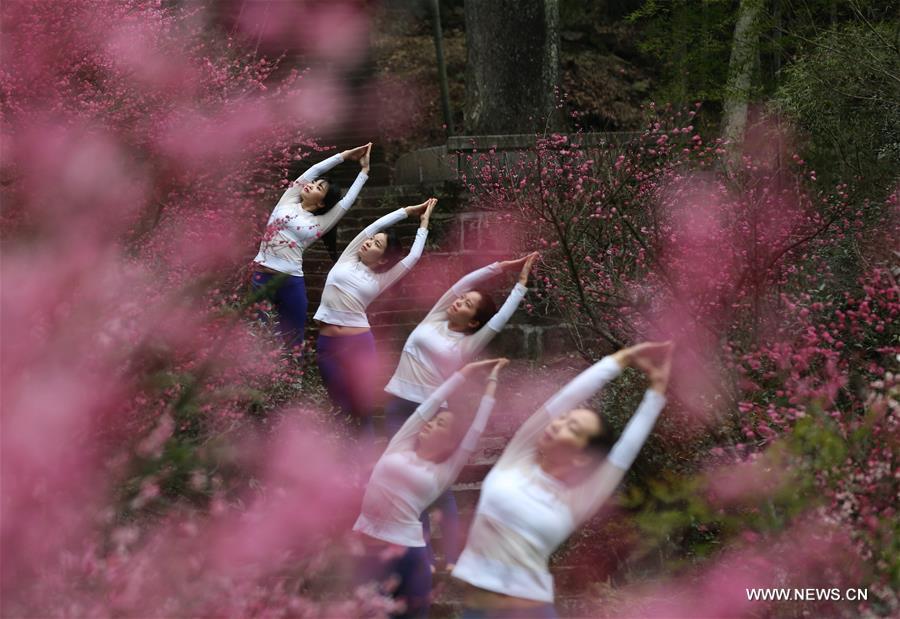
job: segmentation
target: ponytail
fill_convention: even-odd
[[[336,263],[339,257],[337,246],[338,225],[337,224],[320,237],[323,242],[333,263]]]
[[[341,198],[341,186],[329,178],[324,178],[328,183],[328,188],[322,202],[323,206],[316,211],[316,215],[321,215],[326,213],[336,206]],[[337,224],[321,237],[321,238],[333,262],[337,262],[339,255],[337,248],[337,235],[338,233]]]

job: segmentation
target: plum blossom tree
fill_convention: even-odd
[[[864,579],[878,592],[877,612],[895,608],[896,562],[881,551],[894,519],[897,462],[889,438],[897,425],[896,408],[885,404],[895,390],[898,351],[896,257],[889,252],[898,228],[897,192],[889,188],[880,204],[857,196],[854,183],[821,186],[781,126],[760,124],[748,130],[738,165],[723,165],[724,148],[694,131],[695,110],[681,112],[651,107],[648,128],[625,145],[592,142],[593,136],[538,135],[534,148],[510,159],[491,151],[472,156],[467,183],[476,203],[485,205],[518,236],[521,248],[541,246],[544,307],[561,315],[581,356],[593,360],[626,342],[674,338],[678,351],[672,396],[676,406],[647,459],[683,481],[642,483],[645,499],[625,504],[644,507],[640,539],[656,539],[658,556],[705,558],[711,540],[739,553],[738,538],[724,532],[721,519],[691,516],[701,485],[693,478],[708,466],[710,448],[718,452],[717,467],[755,459],[789,440],[801,446],[812,471],[803,483],[786,476],[797,503],[771,501],[779,484],[730,483],[736,492],[753,496],[779,516],[765,534],[772,541],[805,519],[827,528],[843,528],[848,541],[830,556],[832,569],[870,562]],[[753,533],[759,519],[741,517],[729,529]],[[847,457],[817,460],[815,454],[830,447]],[[774,476],[781,477],[784,460],[770,463]],[[604,403],[614,412],[622,392]],[[649,543],[637,555],[653,554],[655,544]],[[681,591],[696,601],[700,589]],[[655,566],[665,574],[670,565]]]
[[[304,360],[287,357],[252,317],[257,309],[243,295],[244,276],[270,209],[300,158],[317,149],[307,126],[327,100],[309,94],[306,75],[259,55],[239,38],[211,29],[207,11],[213,4],[137,0],[68,0],[4,3],[0,81],[2,216],[2,474],[2,614],[6,616],[291,615],[352,614],[368,604],[383,614],[378,596],[363,591],[338,610],[310,593],[309,584],[334,564],[320,542],[334,539],[340,526],[332,514],[352,512],[354,472],[312,409],[277,411],[309,384]],[[299,452],[312,459],[298,472]]]

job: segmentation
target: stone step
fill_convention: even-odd
[[[426,251],[416,268],[375,301],[369,311],[373,332],[382,350],[399,350],[410,333],[425,316],[433,303],[461,276],[496,259],[507,258],[503,253],[483,251],[481,242],[472,240],[490,232],[485,230],[471,232],[465,227],[472,218],[459,218],[452,212],[459,204],[458,194],[412,184],[391,186],[377,182],[366,185],[357,204],[343,217],[338,229],[338,252],[342,251],[361,229],[403,204],[416,204],[435,193],[441,199],[444,210],[435,214]],[[518,357],[536,358],[545,352],[560,351],[567,346],[566,329],[558,324],[518,311],[507,327],[491,345],[490,353]],[[334,264],[324,244],[315,242],[304,254],[304,273],[311,315],[318,306],[327,275]],[[411,218],[398,223],[395,227],[408,248],[418,227],[418,220]],[[510,275],[488,283],[498,305],[502,303],[512,282]],[[448,249],[458,243],[462,245],[461,251],[442,251],[442,245]],[[310,334],[315,335],[316,325],[311,319],[309,323]]]
[[[409,206],[413,204],[391,204],[387,205],[354,206],[343,216],[338,224],[339,235],[347,235],[347,241],[351,239],[361,230],[383,216],[393,212],[402,206]],[[393,225],[394,227],[407,225],[414,228],[418,227],[419,222],[417,217],[408,217]],[[440,221],[439,217],[434,219],[435,223]]]
[[[419,184],[377,184],[368,182],[359,196],[363,199],[384,200],[413,198],[410,204],[419,203],[432,196],[436,197],[440,200],[452,200],[456,199],[455,192],[448,191],[444,186],[432,187],[426,187]],[[405,204],[397,204],[398,207]]]

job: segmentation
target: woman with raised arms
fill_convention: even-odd
[[[298,177],[281,197],[270,216],[255,262],[255,270],[251,281],[253,289],[270,297],[278,313],[277,329],[289,348],[303,343],[308,303],[302,265],[303,252],[311,244],[331,230],[352,205],[368,178],[371,143],[341,152],[311,167]],[[342,162],[352,160],[359,161],[361,169],[354,182],[342,199],[337,185],[321,176]]]
[[[371,416],[374,406],[378,361],[374,340],[366,312],[368,306],[383,292],[410,271],[422,255],[427,237],[430,216],[438,200],[431,198],[422,204],[398,209],[382,217],[361,231],[348,245],[327,277],[320,304],[314,318],[320,325],[317,347],[317,359],[321,375],[332,400],[342,412],[356,422],[364,434],[374,438]],[[409,254],[401,259],[403,249],[398,235],[390,226],[415,215],[419,215],[419,228]]]
[[[464,619],[535,618],[555,618],[554,589],[549,567],[550,555],[583,523],[595,514],[616,488],[635,459],[664,405],[671,364],[672,343],[644,343],[603,358],[556,393],[518,430],[483,483],[469,537],[452,575],[468,585],[464,595]],[[611,428],[599,412],[579,406],[630,365],[641,369],[649,380],[649,388],[619,439],[613,443]]]
[[[385,389],[391,396],[385,407],[385,422],[390,436],[400,427],[414,410],[444,381],[456,370],[480,353],[503,328],[517,308],[527,291],[526,285],[537,252],[516,260],[497,262],[465,275],[442,296],[405,342],[397,368]],[[451,491],[440,496],[436,506],[442,513],[442,537],[444,553],[448,563],[452,565],[459,550],[459,528],[456,501]],[[505,272],[519,270],[518,281],[499,311],[489,293],[478,287],[488,280]],[[430,531],[428,518],[425,514],[423,521],[428,541]]]
[[[432,579],[431,563],[420,518],[425,509],[450,487],[476,446],[494,406],[494,396],[499,372],[509,362],[505,358],[470,363],[454,374],[416,408],[392,439],[374,468],[364,496],[361,513],[353,528],[360,533],[366,550],[359,567],[358,581],[395,581],[398,585],[389,593],[405,602],[405,612],[397,615],[403,617],[422,617],[427,613]],[[492,366],[486,388],[474,418],[469,425],[459,411],[439,410],[441,403],[446,399],[479,369]]]

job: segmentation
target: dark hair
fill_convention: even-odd
[[[374,272],[382,272],[390,269],[402,259],[404,250],[402,242],[395,229],[389,229],[381,232],[385,234],[387,239],[386,245],[381,259],[383,262],[372,269]]]
[[[458,412],[454,412],[461,409],[456,409],[452,407],[441,407],[431,419],[436,419],[439,414],[446,413],[451,413],[453,417],[453,422],[450,439],[446,445],[444,445],[445,450],[440,454],[439,459],[433,462],[440,463],[445,461],[451,457],[458,449],[468,429],[468,425]],[[416,440],[418,445],[418,437]]]
[[[590,437],[584,451],[592,456],[599,458],[605,457],[612,448],[617,439],[616,433],[606,417],[603,413],[587,408],[597,417],[600,428],[600,431]]]
[[[478,325],[469,330],[471,333],[479,329],[490,320],[497,311],[497,306],[491,295],[483,289],[474,289],[470,292],[475,292],[479,294],[480,298],[476,308],[473,320],[477,321]]]
[[[323,206],[315,212],[317,215],[324,214],[331,210],[341,199],[341,189],[340,185],[327,178],[322,178],[328,183],[328,187],[322,201]]]
[[[328,188],[322,200],[322,206],[314,213],[317,215],[323,215],[332,209],[341,200],[341,188],[338,184],[327,178],[323,178],[328,184]],[[337,261],[339,255],[337,249],[337,242],[338,226],[335,225],[321,237],[333,262]]]

